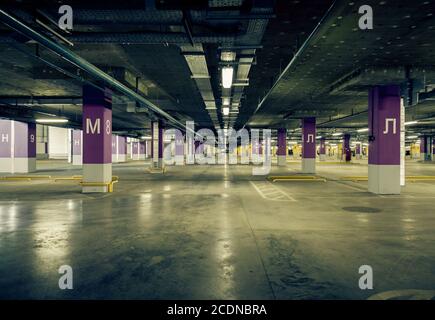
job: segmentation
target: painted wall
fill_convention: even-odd
[[[48,151],[50,159],[68,159],[68,150],[69,146],[68,141],[68,129],[49,126],[48,129]]]

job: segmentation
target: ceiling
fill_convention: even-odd
[[[297,135],[302,117],[316,116],[320,133],[328,135],[338,130],[358,135],[357,129],[367,127],[367,99],[369,86],[395,83],[403,86],[407,120],[422,120],[407,130],[412,132],[432,133],[435,128],[435,103],[433,91],[435,87],[435,1],[343,1],[321,0],[292,1],[244,0],[177,1],[173,0],[111,1],[74,1],[74,26],[70,32],[61,31],[56,24],[59,17],[57,10],[63,1],[39,1],[37,8],[33,1],[2,1],[1,8],[35,30],[83,58],[134,91],[178,121],[194,120],[198,128],[286,128]],[[81,87],[85,81],[100,86],[108,85],[6,25],[0,23],[0,116],[27,121],[46,115],[67,117],[71,127],[81,127]],[[143,105],[115,90],[113,110],[113,132],[138,136],[148,132],[151,119],[160,116]],[[370,5],[373,9],[374,30],[361,30],[358,26],[360,5]],[[229,90],[222,87],[221,68],[232,65],[234,72],[233,86]],[[230,101],[228,116],[223,113],[224,100]]]

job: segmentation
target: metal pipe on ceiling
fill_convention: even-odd
[[[161,116],[177,127],[186,128],[183,124],[174,118],[169,114],[148,100],[98,68],[70,50],[55,42],[46,36],[38,32],[20,21],[0,8],[0,20],[9,27],[42,45],[55,53],[65,60],[75,65],[81,69],[87,72],[94,77],[102,81],[113,88],[148,108],[157,114]]]
[[[310,42],[315,36],[323,25],[325,21],[329,16],[336,5],[336,3],[339,1],[335,0],[320,20],[316,26],[295,54],[289,63],[274,83],[270,90],[267,93],[261,100],[257,107],[253,113],[248,119],[252,117],[258,111],[281,80],[291,67],[295,64],[299,57],[303,54],[305,50],[308,46]],[[245,127],[246,123],[242,126]]]

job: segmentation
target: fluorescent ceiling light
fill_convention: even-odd
[[[233,71],[234,71],[232,67],[223,67],[222,70],[222,84],[224,88],[231,88],[232,83],[233,79]]]
[[[39,118],[41,119],[36,119],[36,122],[39,123],[67,123],[68,121],[67,119],[53,118]]]
[[[317,136],[316,139],[321,139],[323,137],[321,136]]]
[[[419,122],[417,121],[408,121],[410,122],[405,122],[404,125],[406,126],[416,124]]]
[[[407,139],[416,139],[419,137],[417,136],[408,136]]]
[[[223,110],[223,115],[228,116],[229,114],[229,109],[230,111],[229,107],[225,107],[221,110]]]
[[[224,97],[223,100],[223,102],[222,102],[224,106],[229,106],[230,102],[230,98],[226,97]]]
[[[332,136],[340,136],[344,134],[340,132],[339,132],[335,133],[333,133]]]
[[[141,139],[147,140],[151,140],[153,138],[150,136],[142,136]]]
[[[358,129],[357,132],[368,132],[369,130],[369,128],[361,128],[363,129]]]

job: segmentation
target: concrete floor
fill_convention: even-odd
[[[0,298],[92,298],[177,299],[365,299],[374,294],[390,290],[435,290],[435,182],[408,183],[401,196],[377,196],[366,192],[367,184],[337,181],[339,176],[367,174],[367,165],[363,161],[357,164],[318,164],[318,174],[331,179],[326,182],[267,182],[263,177],[251,176],[251,166],[196,166],[168,167],[165,175],[146,173],[143,163],[135,162],[114,165],[112,172],[120,178],[113,194],[83,194],[76,182],[0,182]],[[38,174],[69,175],[81,174],[81,170],[61,161],[38,161]],[[67,264],[74,270],[74,290],[58,290],[58,267]],[[360,265],[371,265],[374,272],[374,289],[362,291],[358,286]],[[435,175],[435,165],[408,161],[407,173],[411,175]],[[286,168],[273,167],[272,174],[296,174],[300,167],[299,161],[289,161]]]

